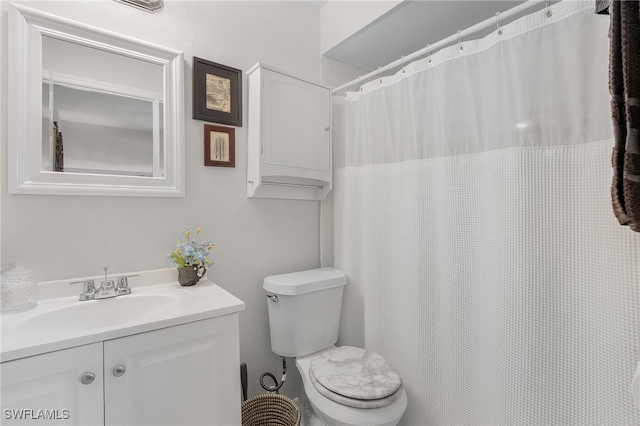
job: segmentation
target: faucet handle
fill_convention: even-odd
[[[128,278],[137,277],[140,275],[128,275],[126,276],[122,276],[118,277],[116,289],[116,292],[120,295],[129,294],[131,293],[131,289],[129,286],[128,282]]]
[[[86,280],[84,281],[79,281],[69,283],[71,284],[83,284],[83,291],[84,293],[88,293],[95,292],[95,285],[94,280]]]
[[[84,281],[71,282],[70,284],[83,284],[83,292],[78,296],[81,301],[94,299],[96,291],[94,280],[86,280]]]

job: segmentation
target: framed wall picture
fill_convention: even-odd
[[[194,56],[193,61],[193,118],[201,120],[242,127],[242,71],[237,69],[205,60]]]
[[[204,166],[235,167],[235,130],[236,129],[206,124],[204,126]]]

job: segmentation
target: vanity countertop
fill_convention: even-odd
[[[0,318],[0,362],[8,361],[58,350],[122,337],[238,312],[245,309],[245,303],[205,277],[194,286],[182,287],[177,283],[177,271],[171,268],[167,269],[120,274],[138,276],[129,280],[132,294],[99,300],[78,301],[78,297],[83,285],[69,285],[70,282],[93,279],[98,287],[103,277],[94,277],[38,283],[38,304],[36,308],[22,312],[2,314]]]

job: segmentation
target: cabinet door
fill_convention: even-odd
[[[262,143],[262,162],[267,164],[319,170],[330,170],[330,96],[329,89],[263,68],[262,110],[263,120]]]
[[[102,343],[87,345],[2,363],[0,367],[2,381],[1,386],[2,416],[1,425],[103,425],[103,376]],[[85,373],[91,373],[96,377],[89,383],[83,385],[82,380]]]
[[[104,342],[105,372],[105,425],[241,425],[239,369],[238,313],[219,317]]]

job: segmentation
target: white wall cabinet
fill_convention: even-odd
[[[226,425],[241,424],[239,370],[239,338],[238,317],[237,313],[78,347],[7,362],[1,364],[3,424],[120,425]],[[32,410],[32,421],[16,420],[12,410]],[[48,409],[55,416],[46,420],[36,418],[39,409]],[[87,373],[94,374],[93,380],[86,385],[81,382]]]
[[[261,64],[257,64],[248,72],[249,88],[248,159],[247,197],[278,198],[322,200],[331,189],[331,108],[329,88],[294,77]]]

